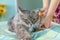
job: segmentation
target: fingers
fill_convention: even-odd
[[[50,26],[51,21],[46,20],[42,20],[40,26],[42,28],[49,28]]]
[[[49,28],[50,26],[50,22],[47,22],[45,25],[46,28]]]

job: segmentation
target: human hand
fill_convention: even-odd
[[[41,8],[43,9],[40,9],[41,12],[42,10],[44,15],[43,16],[45,15],[45,18],[43,19],[41,19],[40,23],[41,21],[41,23],[40,27],[43,28],[49,28],[50,26],[51,21],[51,17],[50,16],[46,16],[47,10],[49,9],[45,8]]]
[[[42,19],[40,27],[43,28],[49,28],[50,27],[51,19],[52,18],[44,18],[46,19]]]

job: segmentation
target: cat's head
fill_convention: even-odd
[[[38,21],[39,16],[38,13],[39,13],[39,9],[31,10],[33,11],[27,10],[23,10],[20,8],[21,13],[19,13],[23,15],[20,15],[21,17],[27,24],[32,23],[33,24],[37,21]]]
[[[30,19],[33,24],[37,22],[39,18],[38,12],[39,14],[39,9],[35,9],[31,11],[28,18],[29,18],[29,21]]]

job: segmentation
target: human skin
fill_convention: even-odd
[[[48,9],[47,15],[46,15],[45,19],[42,20],[41,25],[41,26],[44,25],[46,27],[44,28],[49,28],[50,27],[51,19],[57,7],[60,0],[51,0],[50,5]],[[43,9],[48,7],[48,0],[43,0]]]
[[[48,8],[48,0],[43,0],[43,8]]]

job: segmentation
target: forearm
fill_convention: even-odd
[[[43,0],[43,8],[48,8],[48,0]]]
[[[46,18],[49,17],[47,18],[51,18],[53,15],[58,5],[59,1],[60,0],[51,0],[50,6],[48,10]]]

